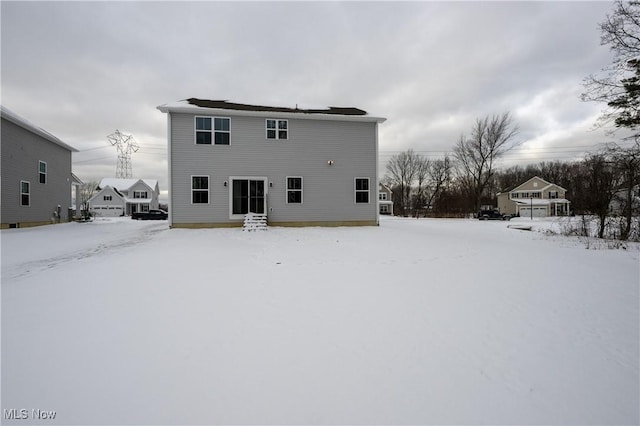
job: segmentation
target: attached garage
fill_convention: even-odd
[[[90,208],[90,212],[99,217],[115,217],[122,216],[124,213],[123,207],[119,206],[93,206]]]
[[[520,207],[519,209],[519,213],[521,217],[544,217],[548,216],[547,209],[546,207],[532,206],[534,207]]]

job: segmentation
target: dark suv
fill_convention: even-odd
[[[500,211],[494,210],[481,210],[478,214],[478,219],[481,220],[510,220],[512,216],[508,215],[504,215],[499,212]]]

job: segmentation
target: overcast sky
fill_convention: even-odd
[[[604,105],[580,102],[583,79],[612,62],[610,49],[601,45],[598,25],[613,8],[610,2],[231,2],[1,2],[1,104],[81,151],[73,154],[74,172],[85,181],[115,176],[117,154],[106,138],[117,129],[133,136],[141,148],[132,158],[134,177],[158,178],[163,192],[167,191],[166,116],[155,108],[159,105],[192,97],[287,107],[355,106],[388,120],[380,126],[380,160],[410,148],[434,158],[450,151],[461,134],[468,133],[476,118],[510,111],[521,129],[517,139],[523,144],[506,157],[503,166],[548,160],[577,158],[586,150],[610,139],[602,130],[591,130]]]

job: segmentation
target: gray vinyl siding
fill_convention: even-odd
[[[71,151],[49,141],[3,118],[1,122],[1,171],[2,175],[1,184],[1,224],[40,222],[51,221],[52,216],[58,205],[61,205],[61,220],[66,221],[68,217],[68,209],[71,205]],[[20,193],[20,181],[30,181],[30,207],[21,206]],[[47,179],[45,184],[40,184],[38,171],[39,161],[47,162]]]
[[[289,135],[287,140],[266,140],[265,120],[271,116],[254,117],[223,115],[231,118],[230,145],[195,145],[194,114],[170,113],[171,139],[170,198],[173,223],[225,223],[238,221],[229,218],[229,192],[231,188],[230,176],[267,177],[267,213],[270,222],[312,222],[377,221],[377,122],[319,120],[296,118],[288,118]],[[209,204],[191,204],[191,179],[193,175],[209,176]],[[286,204],[286,176],[303,176],[303,204]],[[355,178],[369,178],[369,204],[355,204]],[[326,164],[330,160],[334,161],[333,165]]]

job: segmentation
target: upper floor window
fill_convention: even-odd
[[[355,178],[355,203],[369,203],[369,178]]]
[[[104,195],[103,197],[103,201],[112,201],[112,195]]]
[[[266,135],[267,139],[280,139],[284,140],[288,139],[288,120],[266,119]]]
[[[192,204],[209,204],[209,176],[192,176]]]
[[[38,169],[39,177],[39,183],[44,184],[46,183],[47,177],[47,163],[43,161],[39,161]]]
[[[549,199],[557,199],[558,197],[558,191],[549,191]]]
[[[147,191],[134,191],[133,198],[136,199],[144,199],[148,198],[147,195]]]
[[[26,181],[21,181],[20,184],[21,202],[21,206],[30,206],[30,182]]]
[[[383,200],[383,201],[387,200],[387,193],[385,192],[380,192],[379,195],[379,200]]]
[[[196,144],[205,144],[230,145],[230,118],[212,117],[195,117],[195,124]]]
[[[294,203],[302,204],[303,200],[302,192],[303,190],[303,181],[302,177],[287,177],[287,204],[296,204]]]

